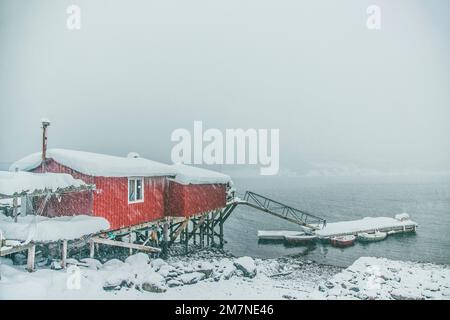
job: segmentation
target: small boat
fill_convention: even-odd
[[[358,240],[367,242],[371,242],[384,240],[387,236],[387,233],[385,232],[381,232],[377,231],[374,233],[358,233]]]
[[[318,236],[312,235],[286,235],[285,238],[285,242],[289,244],[295,245],[300,244],[308,244],[314,241],[317,237]]]
[[[353,245],[356,239],[357,238],[353,235],[347,235],[343,236],[336,236],[331,238],[331,245],[337,247],[347,247]]]

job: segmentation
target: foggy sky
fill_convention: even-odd
[[[177,128],[193,129],[193,120],[202,120],[205,128],[280,128],[280,170],[299,170],[311,164],[334,164],[381,170],[413,169],[435,171],[450,171],[450,45],[450,2],[446,0],[361,1],[237,0],[167,0],[163,1],[87,0],[56,1],[42,0],[0,0],[0,168],[40,148],[40,117],[50,117],[49,146],[121,155],[134,151],[154,160],[169,162],[171,148],[170,133]],[[366,7],[375,3],[382,8],[381,31],[371,31],[366,28]],[[69,31],[66,27],[66,8],[70,3],[81,6],[81,31]]]

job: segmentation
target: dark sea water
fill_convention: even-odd
[[[358,257],[365,256],[385,257],[391,259],[450,264],[450,176],[429,176],[427,177],[377,177],[371,178],[279,177],[233,178],[239,195],[248,189],[297,208],[305,210],[327,219],[328,222],[358,219],[368,216],[386,216],[391,217],[399,213],[406,212],[420,225],[416,233],[392,235],[383,241],[365,244],[357,243],[352,247],[342,249],[319,243],[312,246],[287,247],[282,243],[258,244],[257,230],[299,230],[297,225],[246,206],[238,206],[227,221],[225,227],[226,248],[236,255],[250,255],[256,257],[272,258],[288,255],[298,255],[317,262],[345,267],[353,263]]]

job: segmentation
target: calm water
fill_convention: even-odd
[[[317,262],[341,266],[348,266],[359,257],[364,256],[386,257],[391,259],[441,263],[450,264],[450,177],[408,178],[374,178],[370,179],[314,178],[293,177],[289,178],[260,178],[235,178],[234,181],[239,193],[249,190],[265,195],[279,201],[324,217],[329,222],[357,219],[367,216],[393,216],[398,213],[406,212],[420,225],[416,233],[389,236],[385,241],[366,244],[356,243],[353,247],[341,249],[318,243],[312,246],[287,247],[282,244],[258,244],[257,230],[298,230],[296,225],[245,206],[237,207],[225,225],[226,248],[236,255],[248,255],[271,258],[286,255],[302,255]]]

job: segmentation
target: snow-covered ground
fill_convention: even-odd
[[[236,258],[216,252],[203,251],[189,256],[171,258],[166,261],[159,259],[149,259],[147,255],[139,253],[129,257],[123,262],[114,258],[104,263],[93,259],[85,259],[81,261],[86,267],[70,267],[66,270],[39,269],[33,273],[26,272],[23,266],[13,266],[11,260],[1,258],[0,299],[342,299],[450,299],[450,270],[448,266],[395,261],[381,258],[360,258],[347,269],[317,264],[311,261],[289,257],[277,259],[253,259],[249,257]]]

